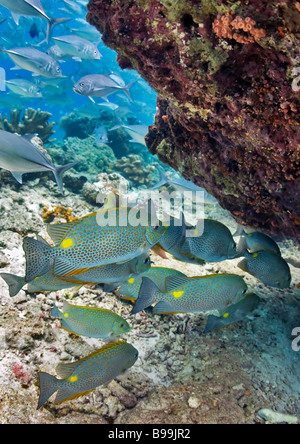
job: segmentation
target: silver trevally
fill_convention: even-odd
[[[24,69],[46,77],[62,77],[61,69],[57,61],[47,54],[43,52],[37,50],[31,47],[26,47],[22,48],[16,48],[8,49],[0,48],[0,52],[4,52],[19,66]]]
[[[56,60],[63,60],[70,59],[74,56],[65,53],[58,45],[53,45],[47,50],[47,54]]]
[[[19,78],[16,79],[6,80],[6,84],[9,89],[14,93],[20,95],[24,97],[33,98],[41,98],[42,94],[38,86],[35,84],[27,80]]]
[[[101,36],[99,32],[94,27],[90,25],[88,25],[75,29],[73,28],[69,30],[80,37],[81,37],[91,41],[95,41],[96,42],[101,40]]]
[[[108,143],[108,134],[105,126],[103,125],[101,126],[96,128],[94,132],[95,142],[95,144],[99,147],[104,147],[102,146]]]
[[[132,138],[134,140],[130,141],[136,143],[143,145],[146,145],[145,141],[145,137],[147,134],[149,130],[148,126],[143,124],[137,125],[125,125],[121,124],[114,127],[109,131],[111,131],[119,128],[123,128]]]
[[[63,189],[62,176],[65,171],[75,166],[78,162],[74,162],[63,166],[53,166],[45,155],[35,146],[31,143],[30,138],[32,139],[33,135],[20,136],[6,131],[0,130],[0,168],[2,168],[10,171],[16,180],[20,183],[22,183],[22,175],[26,173],[37,172],[52,171],[55,177],[59,190],[63,195]]]
[[[182,192],[186,191],[199,192],[204,192],[204,198],[206,203],[211,203],[215,205],[218,201],[203,188],[196,185],[191,181],[189,181],[181,177],[177,179],[175,178],[171,178],[167,177],[163,169],[158,166],[158,171],[160,175],[160,179],[158,183],[151,188],[151,190],[155,190],[167,185],[173,185],[177,189]]]
[[[73,57],[82,59],[91,60],[100,60],[101,56],[97,46],[87,40],[76,35],[67,35],[65,36],[53,37],[56,43],[64,53]]]
[[[122,86],[108,76],[101,74],[92,74],[83,77],[75,84],[73,90],[78,94],[87,96],[91,98],[96,97],[105,98],[110,95],[118,92],[123,91],[132,103],[133,102],[130,92],[131,87],[139,80],[134,80],[134,81],[125,86]]]
[[[50,40],[54,26],[58,24],[63,23],[71,19],[69,18],[65,18],[53,19],[49,17],[45,12],[40,1],[41,0],[0,0],[0,5],[10,10],[11,13],[16,24],[19,25],[20,16],[30,16],[44,18],[48,21],[47,32],[46,37],[47,43]]]

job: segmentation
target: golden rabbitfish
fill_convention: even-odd
[[[131,222],[132,214],[138,209],[132,208],[109,208],[89,215],[72,223],[53,225],[48,225],[48,232],[55,243],[54,248],[43,242],[28,237],[24,239],[23,246],[26,257],[26,272],[25,281],[29,282],[46,273],[53,267],[54,275],[62,276],[82,268],[88,268],[120,262],[125,262],[133,259],[143,254],[158,242],[165,232],[166,228],[161,225],[154,216],[147,213],[147,219],[138,225]],[[153,221],[151,226],[151,215]]]
[[[185,277],[184,274],[176,270],[163,267],[151,267],[150,269],[143,273],[139,276],[135,277],[131,277],[128,281],[121,285],[121,286],[117,292],[121,299],[129,300],[135,302],[138,297],[143,277],[147,277],[153,281],[158,287],[161,291],[165,291],[165,280],[167,276],[180,276]]]
[[[60,403],[69,400],[74,399],[87,394],[99,386],[108,383],[120,375],[133,366],[138,358],[138,351],[131,345],[124,341],[116,341],[108,344],[84,358],[72,363],[60,364],[56,369],[57,374],[63,379],[58,379],[50,374],[43,372],[39,372],[40,392],[40,396],[38,405],[38,409],[45,404],[52,394],[58,391],[55,402]]]
[[[142,283],[138,298],[133,308],[132,313],[137,313],[155,303],[157,303],[152,312],[156,314],[166,314],[196,312],[203,312],[213,310],[222,309],[239,301],[244,298],[247,290],[247,286],[242,277],[235,275],[221,274],[198,277],[185,277],[171,276],[166,278],[165,285],[166,291],[162,292],[149,278],[143,277]]]
[[[119,264],[110,264],[91,268],[84,270],[82,269],[76,270],[68,275],[59,277],[54,275],[51,269],[45,274],[27,283],[27,291],[30,293],[45,291],[55,291],[84,285],[105,284],[119,284],[133,277],[137,276],[149,268],[151,262],[148,255],[144,254],[128,262]],[[9,287],[9,293],[11,297],[15,296],[26,284],[25,278],[7,273],[0,273],[0,275],[5,281]]]
[[[92,338],[102,339],[106,339],[123,334],[131,330],[125,319],[109,310],[99,308],[79,306],[75,306],[70,304],[64,300],[63,303],[63,312],[59,311],[56,305],[52,308],[51,316],[60,318],[62,321],[62,328],[63,328],[71,333]]]

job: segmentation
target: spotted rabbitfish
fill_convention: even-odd
[[[40,394],[38,405],[38,409],[42,407],[53,394],[58,391],[55,402],[60,403],[86,395],[92,391],[97,387],[108,383],[126,371],[133,366],[138,358],[138,351],[131,345],[124,341],[120,341],[110,343],[86,357],[76,362],[58,365],[55,372],[63,379],[57,379],[56,377],[44,372],[39,372]]]
[[[132,277],[126,282],[121,285],[117,292],[121,299],[128,300],[135,302],[138,297],[143,277],[147,277],[153,281],[158,287],[162,292],[165,291],[165,281],[168,276],[178,276],[185,277],[184,274],[176,270],[163,267],[151,267],[149,270],[136,277]]]
[[[77,335],[100,339],[110,339],[128,332],[131,329],[125,319],[109,310],[93,307],[75,306],[70,304],[64,300],[63,303],[63,312],[59,311],[56,305],[52,308],[51,316],[60,318],[62,321],[62,328],[69,332]]]
[[[63,276],[73,272],[78,269],[129,261],[143,254],[156,244],[164,234],[166,229],[154,216],[153,211],[145,213],[147,218],[146,222],[138,225],[133,223],[131,211],[139,211],[132,208],[109,208],[89,215],[75,222],[48,226],[48,233],[55,243],[53,248],[40,241],[27,237],[23,240],[23,247],[26,257],[26,282],[30,282],[37,277],[47,273],[52,267],[54,275]],[[104,219],[109,223],[103,224]]]
[[[137,313],[148,307],[154,303],[157,303],[153,310],[153,314],[168,314],[194,312],[203,312],[211,310],[219,310],[238,302],[244,298],[247,291],[247,286],[242,277],[236,275],[224,274],[217,274],[208,276],[194,277],[185,277],[171,276],[166,278],[165,283],[165,292],[162,292],[148,277],[143,277],[141,286],[138,298],[132,310],[132,314]]]

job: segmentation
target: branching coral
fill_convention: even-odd
[[[21,135],[28,134],[37,134],[44,144],[53,142],[55,140],[48,140],[54,134],[53,127],[55,122],[49,123],[48,121],[52,115],[50,113],[39,110],[41,109],[36,110],[29,108],[25,110],[24,115],[21,120],[22,110],[12,110],[10,113],[10,122],[6,113],[4,117],[0,114],[0,129],[13,133],[17,133]]]
[[[248,16],[244,19],[239,16],[235,16],[231,11],[222,16],[219,14],[213,23],[213,29],[217,36],[221,38],[229,39],[233,39],[242,44],[249,44],[258,41],[262,38],[266,36],[265,30],[256,28],[256,22]]]

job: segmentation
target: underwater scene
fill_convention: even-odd
[[[250,0],[246,2],[215,0],[0,0],[0,424],[99,424],[112,426],[133,425],[258,424],[298,424],[300,417],[300,2],[293,0]],[[165,433],[155,438],[179,438]]]

